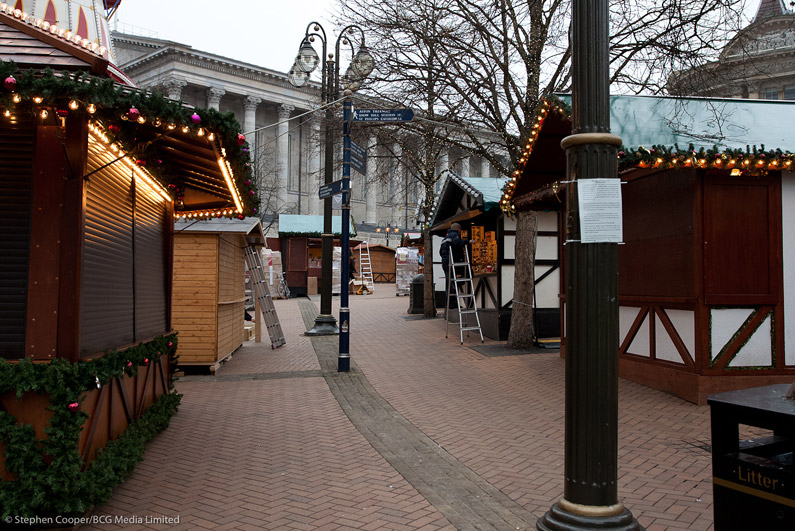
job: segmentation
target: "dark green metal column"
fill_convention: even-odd
[[[320,313],[316,318],[313,328],[304,333],[308,336],[334,335],[339,334],[336,320],[332,313],[332,271],[333,249],[332,206],[331,197],[323,199],[324,225],[321,243],[321,260]],[[325,113],[324,174],[324,184],[329,186],[333,181],[333,133],[332,126],[334,115],[332,107],[327,107]],[[335,97],[337,88],[335,81],[335,62],[329,59],[324,65],[324,91],[323,103],[327,104]]]
[[[621,139],[609,133],[609,47],[608,0],[573,0],[573,100],[573,134],[562,141],[567,157],[568,190],[566,242],[566,372],[565,473],[564,497],[536,524],[540,530],[573,530],[596,529],[632,530],[642,529],[630,513],[617,498],[618,338],[618,243],[581,243],[577,180],[598,178],[617,178],[617,148],[621,143]]]

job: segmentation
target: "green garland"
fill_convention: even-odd
[[[167,356],[172,370],[176,363],[176,334],[159,337],[121,352],[112,351],[95,360],[72,363],[60,358],[47,363],[35,363],[27,358],[13,364],[0,359],[0,393],[15,391],[18,398],[26,392],[44,393],[50,396],[52,418],[45,429],[46,439],[38,440],[31,426],[19,422],[7,411],[0,411],[0,442],[4,444],[5,470],[17,476],[13,481],[0,481],[0,518],[9,516],[30,517],[48,515],[74,516],[83,514],[93,506],[107,500],[114,486],[120,483],[142,457],[144,443],[167,426],[170,417],[176,410],[181,397],[170,384],[171,392],[163,395],[118,439],[108,444],[95,458],[87,470],[83,470],[84,463],[78,451],[80,432],[88,415],[79,408],[82,393],[110,383],[115,378],[137,374],[138,368],[157,361],[162,356]]]
[[[624,146],[618,151],[618,170],[624,171],[636,168],[698,168],[705,169],[710,168],[736,172],[737,175],[763,175],[769,171],[795,169],[795,154],[789,151],[775,150],[766,150],[764,144],[759,147],[747,145],[745,149],[721,149],[715,146],[709,149],[701,148],[697,151],[692,143],[684,150],[677,143],[673,146],[655,145],[649,148]],[[571,114],[571,107],[564,101],[553,95],[547,97],[537,117],[537,124],[534,128],[523,152],[520,166],[514,173],[513,178],[508,180],[502,190],[501,208],[507,213],[511,214],[514,210],[512,202],[514,190],[528,160],[535,141],[548,114],[553,111],[561,113],[568,118]]]
[[[764,144],[759,147],[747,145],[745,149],[721,149],[714,145],[711,149],[700,148],[697,152],[691,143],[687,149],[682,149],[676,144],[672,147],[657,144],[649,148],[642,146],[631,148],[624,146],[618,151],[619,169],[624,170],[638,167],[645,168],[679,168],[686,167],[737,170],[748,175],[760,175],[772,170],[789,169],[795,167],[795,154],[780,149],[766,150]]]
[[[156,122],[167,133],[169,125],[180,129],[186,127],[195,135],[201,129],[215,134],[223,147],[233,172],[244,208],[244,215],[257,214],[260,202],[256,180],[252,170],[248,143],[240,143],[240,126],[232,112],[222,113],[214,109],[190,109],[155,92],[146,92],[117,84],[112,79],[95,77],[85,72],[64,72],[20,70],[14,62],[0,62],[0,80],[4,81],[11,75],[15,80],[14,90],[0,89],[0,120],[5,112],[14,113],[23,112],[35,115],[42,107],[60,113],[89,116],[91,121],[102,128],[112,142],[118,143],[127,154],[144,163],[146,168],[176,199],[180,192],[179,173],[168,163],[169,157],[164,156],[164,147],[160,142],[142,143],[138,139],[140,125],[137,121],[128,119],[129,110],[134,108],[147,120],[146,127],[155,127]],[[194,112],[200,117],[199,123],[193,123],[192,116]],[[91,114],[88,109],[91,104],[96,110]],[[42,98],[41,103],[36,103],[33,98]],[[73,101],[78,108],[69,107]],[[21,99],[15,103],[14,97]]]

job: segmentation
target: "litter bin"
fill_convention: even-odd
[[[746,529],[783,530],[792,531],[795,527],[795,470],[793,466],[793,452],[795,448],[795,401],[785,398],[789,385],[783,384],[717,394],[708,397],[711,413],[712,452],[715,531]],[[739,441],[739,424],[771,430],[773,435],[752,440]]]
[[[416,314],[424,312],[424,274],[418,274],[412,279],[410,287],[410,305],[408,311],[409,314]]]

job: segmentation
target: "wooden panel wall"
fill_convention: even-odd
[[[632,180],[622,187],[624,222],[623,226],[625,245],[619,247],[619,292],[621,296],[668,297],[684,297],[691,298],[696,296],[695,266],[696,262],[695,249],[696,214],[695,197],[698,185],[698,178],[695,170],[669,170],[648,175]]]
[[[394,282],[395,278],[394,277],[396,272],[395,253],[394,251],[377,247],[370,248],[371,260],[371,264],[374,275],[379,274],[387,276],[392,280],[385,280]],[[356,257],[357,261],[356,267],[358,272],[360,269],[358,251],[354,256]]]
[[[774,304],[778,302],[778,271],[780,267],[780,187],[779,180],[769,176],[740,181],[716,177],[706,180],[704,191],[704,242],[705,297],[708,304]]]
[[[182,363],[215,363],[217,348],[217,329],[216,322],[218,286],[218,237],[214,234],[209,235],[193,234],[186,235],[176,234],[174,240],[174,263],[172,309],[172,327],[179,333],[178,354]]]
[[[244,338],[244,311],[245,287],[244,283],[245,275],[244,252],[245,238],[241,235],[220,235],[219,240],[218,279],[218,320],[217,324],[218,334],[217,359],[222,359],[242,345]]]

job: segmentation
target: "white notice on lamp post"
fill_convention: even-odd
[[[576,181],[577,185],[580,223],[580,243],[618,243],[623,241],[622,224],[622,211],[620,179],[616,178],[606,178],[604,179],[581,179]]]

